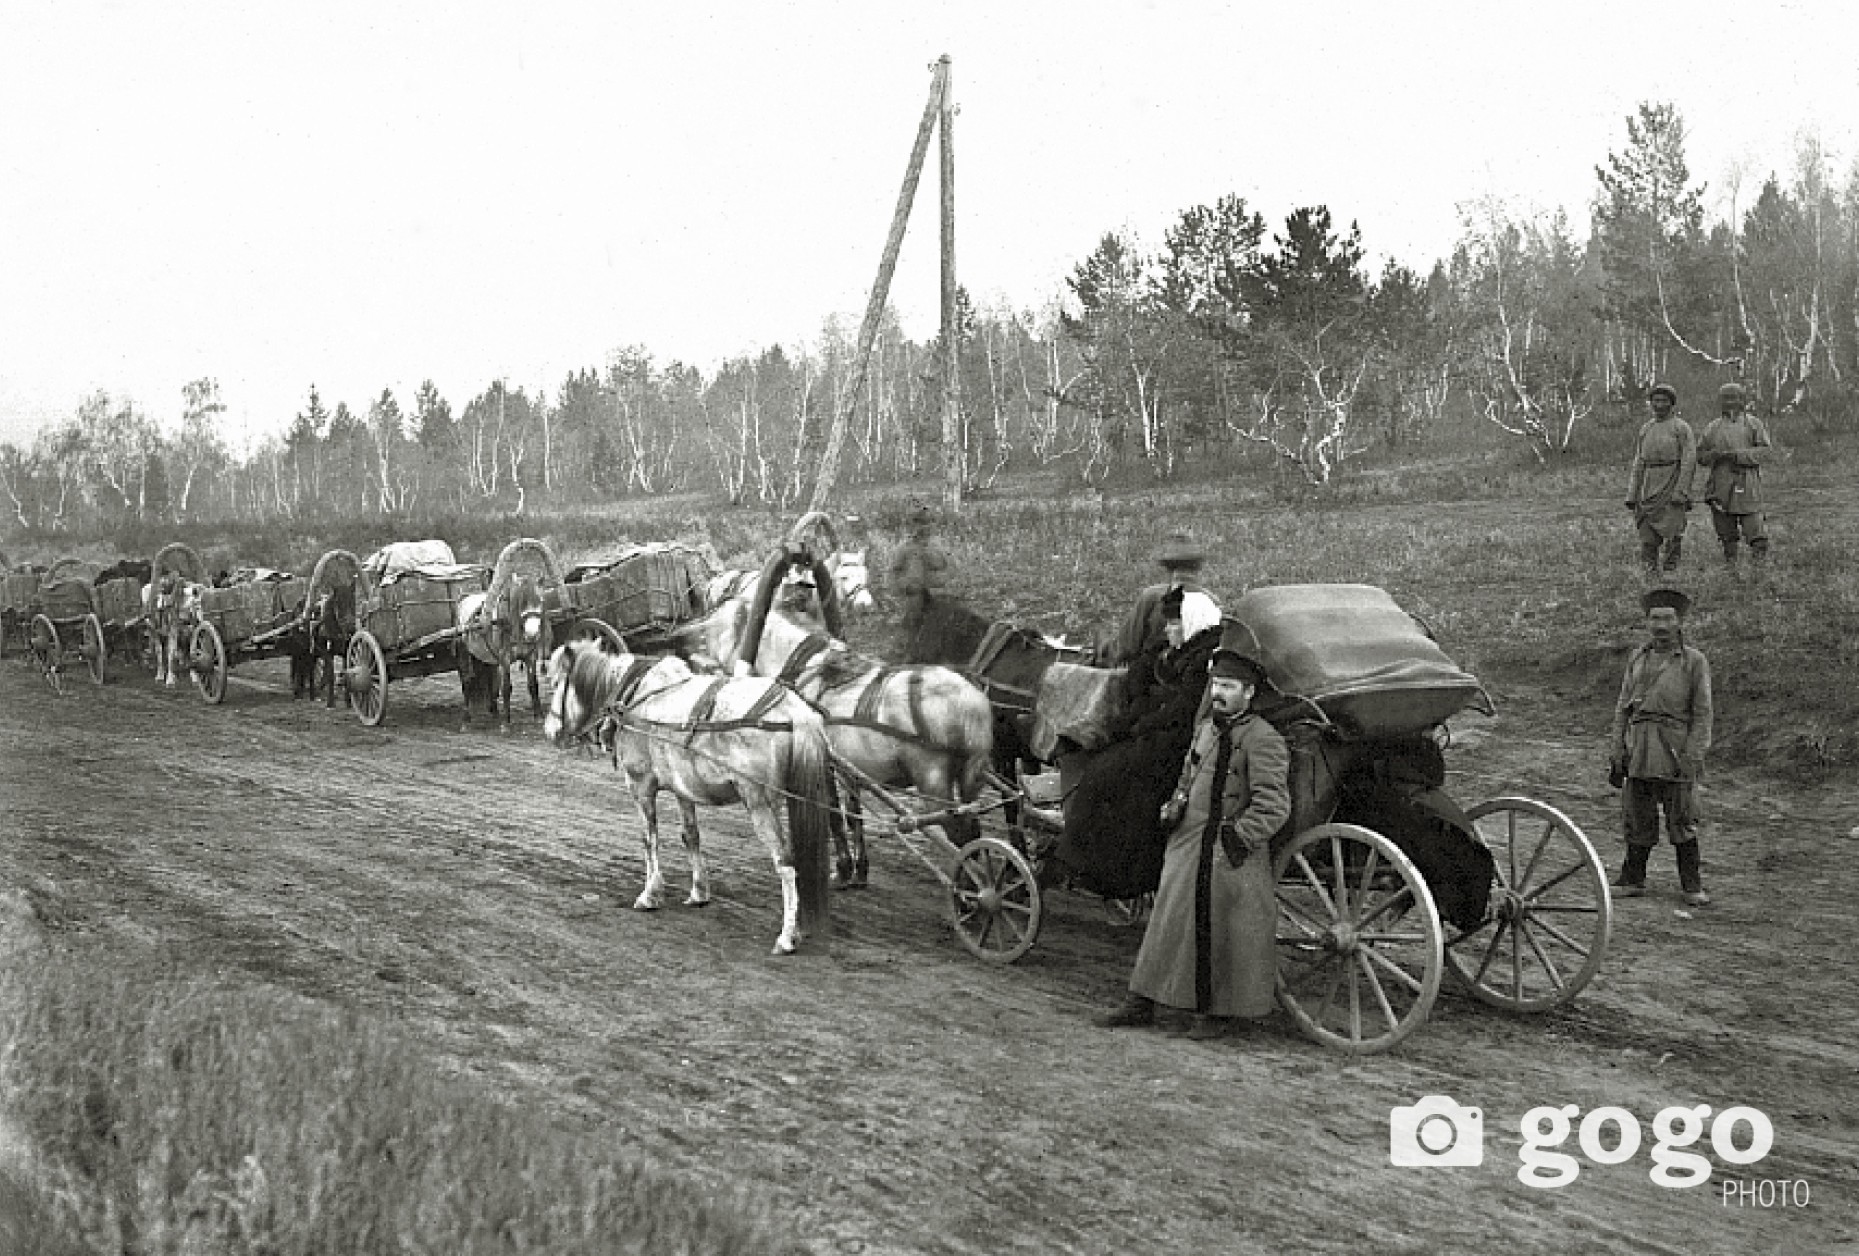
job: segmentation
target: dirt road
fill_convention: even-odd
[[[891,837],[875,840],[873,889],[837,898],[832,936],[787,959],[770,958],[780,899],[768,861],[735,813],[708,816],[717,898],[709,909],[629,910],[642,878],[636,824],[623,785],[606,765],[555,750],[525,721],[514,735],[459,731],[452,677],[395,685],[386,728],[288,699],[283,663],[240,668],[220,709],[135,675],[56,698],[15,658],[0,664],[0,882],[25,887],[60,929],[129,936],[205,970],[222,970],[390,1016],[444,1064],[704,1181],[753,1183],[820,1252],[1182,1251],[1803,1253],[1853,1249],[1859,1234],[1852,904],[1859,899],[1859,808],[1852,790],[1782,794],[1754,782],[1718,782],[1708,793],[1707,872],[1718,906],[1685,910],[1663,849],[1654,864],[1655,895],[1620,905],[1609,963],[1571,1007],[1526,1020],[1443,995],[1431,1022],[1393,1054],[1355,1061],[1316,1047],[1281,1023],[1243,1039],[1200,1044],[1152,1031],[1098,1031],[1087,1018],[1119,996],[1139,939],[1086,899],[1056,894],[1041,943],[1016,966],[985,967],[953,941],[937,881]],[[1450,788],[1462,801],[1519,791],[1557,803],[1614,855],[1610,805],[1589,729],[1539,693],[1513,696],[1495,722],[1461,731]],[[1709,1185],[1674,1191],[1649,1180],[1655,1112],[1695,1103],[1759,1107],[1774,1123],[1773,1151],[1748,1169],[1716,1161]],[[1519,1183],[1520,1118],[1531,1107],[1625,1107],[1646,1135],[1637,1156],[1547,1191]],[[1485,1112],[1485,1158],[1478,1168],[1399,1168],[1389,1165],[1389,1108],[1441,1093]],[[1727,1200],[1728,1177],[1806,1182],[1806,1207]]]

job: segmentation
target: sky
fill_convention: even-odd
[[[1577,0],[1535,5],[1442,1],[1284,4],[1075,0],[1071,3],[703,3],[273,0],[3,0],[0,30],[0,441],[23,443],[101,388],[173,430],[188,380],[218,379],[235,448],[284,429],[315,387],[360,412],[387,387],[404,405],[429,377],[457,411],[499,376],[537,393],[628,344],[711,371],[729,356],[814,342],[832,315],[854,332],[868,295],[937,56],[953,58],[957,274],[979,303],[1038,310],[1060,297],[1066,276],[1108,230],[1129,230],[1151,248],[1183,209],[1236,192],[1274,224],[1308,203],[1358,223],[1375,270],[1390,256],[1422,270],[1453,247],[1460,204],[1497,194],[1524,208],[1565,208],[1584,232],[1598,164],[1626,145],[1626,119],[1642,100],[1672,101],[1688,123],[1690,168],[1719,214],[1734,170],[1747,172],[1744,201],[1770,170],[1788,171],[1799,133],[1815,130],[1844,173],[1859,152],[1859,10],[1845,0],[1760,5]],[[933,147],[891,294],[909,335],[933,336],[938,303],[937,188]]]

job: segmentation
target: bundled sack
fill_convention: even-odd
[[[1110,742],[1109,729],[1122,710],[1125,668],[1101,668],[1055,662],[1043,673],[1035,701],[1033,732],[1028,744],[1033,754],[1043,762],[1052,762],[1061,738],[1071,741],[1081,750],[1098,750]]]
[[[1362,585],[1292,585],[1255,588],[1233,605],[1222,644],[1262,663],[1273,686],[1286,696],[1313,701],[1346,736],[1379,739],[1425,732],[1473,704],[1490,713],[1490,702],[1476,678],[1453,664],[1422,625],[1380,588]],[[1296,718],[1295,702],[1279,709],[1263,703],[1269,719]]]

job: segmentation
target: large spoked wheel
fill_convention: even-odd
[[[194,630],[190,647],[190,675],[201,697],[210,705],[222,704],[225,698],[228,669],[227,653],[220,633],[212,622],[203,620]]]
[[[29,630],[29,649],[45,680],[56,692],[63,693],[61,668],[62,648],[56,627],[47,615],[34,614]]]
[[[961,848],[951,881],[955,931],[963,944],[974,956],[992,963],[1011,963],[1025,954],[1035,942],[1043,920],[1043,902],[1031,863],[1009,843],[996,837],[980,837]]]
[[[1394,1047],[1424,1022],[1437,995],[1443,970],[1443,934],[1433,899],[1417,868],[1390,840],[1370,830],[1349,824],[1323,824],[1296,835],[1276,859],[1278,1000],[1309,1038],[1360,1056]]]
[[[1446,958],[1454,973],[1481,1002],[1513,1011],[1538,1012],[1567,1002],[1591,980],[1604,958],[1611,931],[1611,898],[1603,862],[1590,841],[1566,815],[1545,804],[1521,797],[1501,797],[1476,805],[1466,815],[1495,858],[1497,879],[1484,924],[1447,942]]]
[[[374,727],[383,723],[387,709],[388,674],[385,657],[380,645],[372,633],[364,629],[357,632],[350,641],[346,658],[347,667],[343,679],[352,709],[364,725]]]
[[[82,623],[81,652],[94,685],[100,686],[104,683],[107,652],[105,636],[100,618],[94,612],[86,615]]]
[[[621,633],[602,620],[592,617],[576,621],[568,631],[566,639],[570,641],[598,641],[614,653],[626,653],[630,652]]]

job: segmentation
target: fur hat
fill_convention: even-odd
[[[1673,404],[1677,403],[1679,398],[1675,388],[1664,382],[1654,384],[1649,390],[1647,395],[1649,400],[1662,394],[1666,396]]]
[[[1734,403],[1740,406],[1746,404],[1747,396],[1745,388],[1739,383],[1733,381],[1724,383],[1718,390],[1718,397],[1720,404]]]

